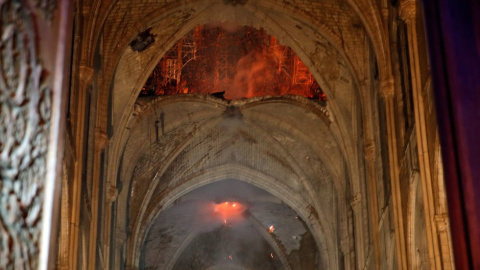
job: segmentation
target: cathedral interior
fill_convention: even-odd
[[[454,257],[461,236],[451,227],[462,221],[449,214],[458,201],[448,193],[456,191],[445,178],[452,169],[444,145],[434,81],[432,62],[427,36],[424,6],[417,0],[33,0],[0,1],[0,75],[1,99],[0,269],[116,269],[209,270],[424,269],[478,269],[478,259],[467,256],[470,267],[464,268],[463,257]]]

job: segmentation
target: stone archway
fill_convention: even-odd
[[[347,193],[355,195],[355,224],[360,227],[355,227],[358,231],[355,235],[357,236],[356,245],[356,249],[362,252],[363,248],[361,243],[363,242],[362,238],[364,234],[365,230],[360,228],[365,223],[360,220],[366,218],[366,212],[364,212],[367,202],[366,200],[361,200],[365,191],[362,184],[360,183],[363,176],[359,173],[358,163],[353,162],[351,163],[347,163],[347,166],[352,167],[348,169],[349,176],[347,181],[354,181],[352,185],[344,186],[351,189]],[[130,127],[122,130],[122,126],[130,126],[130,122],[135,120],[129,115],[130,109],[127,108],[124,112],[123,118],[119,123],[119,132],[114,135],[114,139],[112,141],[112,149],[110,150],[111,162],[112,162],[108,173],[110,178],[117,178],[117,168],[119,163],[118,159],[121,155],[124,145],[128,139]],[[345,159],[351,159],[346,156],[356,159],[358,158],[358,153],[353,149],[354,141],[358,142],[359,138],[352,139],[346,132],[347,128],[345,124],[344,114],[338,113],[333,113],[335,120],[331,124],[333,132],[337,135],[335,137],[340,143]],[[131,97],[136,97],[146,78],[145,74],[128,87],[120,86],[131,93]],[[346,216],[348,211],[347,209],[349,204],[348,199],[345,198],[339,201],[342,208],[342,215]],[[158,54],[147,64],[153,68],[161,54]],[[206,19],[200,16],[194,20],[197,22],[189,22],[188,26],[190,27]],[[285,30],[278,27],[278,25],[273,24],[272,31],[280,33],[285,32]],[[123,56],[125,60],[132,59],[133,55],[128,48],[124,56]],[[352,78],[352,83],[350,86],[350,91],[355,92],[355,83],[356,79]],[[125,70],[121,59],[117,69],[118,70]],[[190,28],[186,27],[182,31],[177,32],[176,36],[181,35]],[[350,115],[355,118],[352,122],[357,122],[361,120],[353,113]],[[128,78],[118,73],[116,78],[122,78],[121,80]],[[346,234],[343,238],[345,243],[349,240]],[[320,71],[314,71],[319,78]],[[179,37],[177,37],[168,42],[172,42]],[[355,131],[358,137],[360,131]],[[343,231],[348,231],[348,228],[343,228]],[[359,258],[364,258],[364,256],[360,254]],[[146,54],[139,57],[144,57],[150,54]],[[358,105],[357,110],[363,106]],[[165,45],[162,50],[167,50]],[[338,100],[340,100],[340,95],[337,95]],[[360,260],[358,264],[364,264]],[[307,55],[305,59],[310,59]],[[315,64],[311,66],[315,69]],[[121,91],[116,94],[120,95]],[[352,242],[346,245],[351,245],[353,241]],[[150,71],[150,67],[146,69]],[[335,104],[335,100],[331,103]],[[114,92],[116,91],[114,86]],[[334,109],[335,105],[332,105]]]
[[[333,138],[335,157],[330,160],[331,153],[322,150],[322,156],[312,161],[288,159],[287,164],[294,164],[294,172],[310,169],[297,163],[322,162],[328,164],[328,174],[335,178],[335,206],[338,212],[324,217],[339,220],[340,228],[330,225],[325,229],[337,235],[329,241],[330,259],[335,263],[342,259],[347,268],[357,267],[362,269],[366,264],[369,236],[367,207],[371,207],[374,214],[370,217],[375,233],[378,229],[378,206],[376,200],[367,198],[366,180],[368,176],[369,193],[376,194],[375,182],[379,178],[374,171],[383,165],[374,156],[378,156],[379,142],[376,138],[375,115],[370,109],[377,101],[377,85],[372,81],[367,67],[375,65],[370,54],[385,55],[370,48],[370,23],[366,32],[361,22],[371,22],[364,16],[358,16],[358,5],[348,5],[337,3],[331,6],[314,7],[315,16],[305,11],[305,7],[292,4],[278,5],[277,1],[248,2],[243,6],[226,6],[222,2],[206,1],[183,1],[181,6],[174,2],[165,4],[153,3],[148,4],[148,14],[157,16],[138,17],[133,9],[122,10],[132,2],[119,0],[118,5],[109,7],[101,23],[105,28],[97,47],[102,59],[101,76],[93,80],[97,104],[94,142],[98,146],[90,158],[93,164],[92,184],[99,185],[104,167],[107,181],[105,185],[107,204],[114,202],[117,210],[114,217],[110,217],[111,210],[107,205],[103,231],[120,240],[111,242],[123,244],[132,227],[135,235],[144,230],[142,223],[129,227],[123,224],[127,216],[129,197],[127,190],[137,163],[146,161],[143,150],[148,150],[152,141],[140,145],[129,142],[141,138],[136,130],[143,127],[148,129],[149,121],[141,121],[152,116],[142,110],[150,105],[136,99],[141,87],[155,64],[165,51],[193,26],[215,20],[219,21],[230,20],[242,24],[263,27],[294,49],[326,91],[330,99],[327,109],[329,130],[327,134]],[[128,45],[132,38],[149,27],[158,41],[142,52],[133,52]],[[276,121],[258,122],[254,129],[276,130],[274,125],[282,126],[282,119],[276,119],[270,114],[256,114],[257,119],[272,118]],[[313,20],[326,12],[337,15],[346,23],[340,27],[326,20],[319,23]],[[139,223],[148,217],[150,194],[147,199],[131,203],[140,205]],[[318,139],[303,135],[304,129],[295,129],[291,136],[303,140],[310,139],[315,149],[320,149]],[[308,192],[309,200],[318,195],[309,183],[310,179],[306,176],[300,182]],[[382,80],[381,87],[386,97],[390,97],[393,84],[390,80]],[[381,78],[389,78],[385,68],[385,58],[381,59]],[[340,76],[327,76],[331,69],[341,69]],[[374,242],[376,263],[380,250],[377,238]],[[313,201],[312,207],[318,214],[323,207]],[[374,33],[377,50],[384,46],[378,44],[378,33]],[[332,56],[333,60],[324,65],[325,55]],[[116,222],[115,229],[118,233],[112,233],[111,222]],[[134,10],[141,10],[144,4],[139,2]],[[305,108],[307,117],[313,108]],[[95,240],[95,228],[89,237]],[[93,256],[96,248],[92,247],[89,255]],[[117,20],[119,14],[124,14],[121,20]],[[367,166],[363,160],[364,154],[367,158]],[[162,177],[166,171],[157,171]],[[311,127],[318,127],[319,123],[313,123]],[[282,103],[278,99],[270,103]],[[96,224],[94,212],[92,224]],[[354,53],[358,47],[361,54]],[[118,200],[116,194],[117,187],[119,191]],[[104,256],[109,256],[108,248]],[[359,57],[352,59],[353,54]]]
[[[328,127],[306,131],[299,127],[328,122],[322,112],[310,119],[304,119],[301,123],[295,122],[305,109],[317,106],[304,98],[291,99],[285,98],[271,99],[268,103],[261,99],[233,102],[227,107],[225,101],[201,96],[187,96],[157,98],[156,106],[161,107],[165,117],[165,133],[153,148],[143,148],[139,145],[149,141],[148,136],[155,136],[155,132],[147,130],[154,119],[145,114],[135,128],[125,153],[127,168],[122,171],[133,173],[125,179],[132,179],[132,190],[136,195],[130,198],[125,196],[131,192],[127,188],[119,194],[119,202],[134,202],[129,206],[131,213],[146,213],[130,215],[132,236],[129,240],[128,254],[138,254],[144,238],[157,214],[175,200],[172,196],[176,198],[205,184],[202,179],[220,181],[227,177],[237,179],[252,169],[264,171],[269,178],[258,175],[247,180],[277,196],[295,209],[313,230],[313,234],[318,243],[323,243],[320,250],[326,250],[329,255],[324,255],[325,260],[335,264],[337,250],[334,243],[340,239],[337,225],[333,225],[332,214],[328,214],[319,205],[336,212],[345,186],[340,179],[346,177],[346,173],[338,174],[342,169],[342,158],[339,150],[332,151],[336,146],[332,135],[328,135]],[[299,192],[305,196],[302,203],[288,203]],[[186,107],[196,108],[198,113],[193,114],[185,109],[178,115],[172,113]],[[330,161],[320,159],[324,147],[328,148]],[[289,108],[291,116],[274,116],[280,111]],[[224,115],[230,108],[237,108],[233,116]],[[165,147],[173,142],[168,148],[178,152],[172,157]],[[131,152],[144,153],[144,157],[137,156],[132,160]],[[186,141],[180,137],[190,133],[195,135]],[[232,165],[239,162],[245,169],[239,170]],[[285,185],[286,190],[280,193],[274,189]],[[136,260],[132,258],[131,266],[138,264],[138,255]],[[331,190],[322,191],[322,187],[331,186]],[[311,144],[315,139],[322,137],[321,141]],[[329,169],[321,169],[323,161]],[[154,110],[150,108],[145,111],[154,114]],[[229,129],[238,125],[238,130]],[[216,169],[222,162],[228,162]],[[308,164],[316,164],[309,169]],[[174,164],[186,164],[179,167]],[[319,186],[320,180],[325,182]],[[317,150],[310,149],[313,145]],[[206,154],[205,158],[197,159]],[[300,160],[302,164],[295,165]],[[334,178],[340,180],[331,182]],[[296,151],[292,152],[296,144]],[[183,193],[174,195],[178,191]],[[208,158],[211,154],[214,158]]]

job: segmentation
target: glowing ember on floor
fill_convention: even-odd
[[[269,228],[269,233],[273,233],[275,229],[275,228],[272,224]]]
[[[324,105],[327,99],[321,88],[317,83],[308,68],[290,48],[281,44],[264,30],[246,26],[235,27],[235,31],[229,31],[219,24],[198,26],[188,33],[164,55],[151,74],[142,90],[140,95],[169,95],[195,93],[200,94],[210,94],[215,97],[227,99],[237,99],[264,96],[299,95],[314,99]]]

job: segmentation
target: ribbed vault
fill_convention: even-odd
[[[315,268],[336,269],[345,263],[364,264],[368,230],[365,193],[363,160],[358,157],[362,155],[362,100],[368,100],[370,93],[359,90],[360,82],[369,76],[370,56],[363,53],[370,46],[359,17],[350,6],[336,2],[325,4],[325,12],[340,17],[346,23],[332,26],[327,20],[317,21],[313,14],[288,4],[279,5],[274,1],[249,1],[244,5],[230,5],[216,1],[186,1],[181,5],[164,5],[157,9],[154,4],[148,17],[138,22],[126,33],[115,38],[117,46],[125,48],[120,53],[116,47],[107,53],[117,60],[114,71],[105,73],[107,80],[112,77],[110,120],[113,135],[109,152],[108,179],[115,179],[121,188],[117,202],[116,230],[128,232],[128,237],[118,242],[115,256],[129,267],[158,267],[162,269],[173,269],[198,252],[195,247],[225,234],[218,227],[207,232],[184,231],[180,225],[167,223],[169,211],[174,211],[178,203],[201,189],[228,181],[236,181],[269,194],[277,207],[285,206],[284,213],[292,211],[311,238]],[[195,26],[225,21],[264,29],[293,50],[309,69],[328,98],[327,105],[296,96],[264,97],[227,101],[203,95],[190,95],[138,98],[139,92],[155,66],[172,45]],[[286,240],[269,237],[261,237],[264,245],[271,248],[278,265],[286,269],[297,267],[295,254],[303,248],[287,249]],[[144,51],[135,51],[127,44],[140,32],[148,27],[156,40]],[[175,227],[168,236],[170,248],[161,248],[162,242],[155,247],[155,232],[166,228]],[[249,223],[260,237],[266,226],[259,217],[253,215]],[[115,25],[113,13],[106,21],[106,25]],[[259,265],[239,265],[248,269],[258,269]],[[134,15],[128,10],[124,15],[124,20]],[[277,223],[281,224],[286,218],[278,215]],[[152,259],[153,250],[163,250],[154,254],[159,258]],[[264,216],[273,211],[259,212],[258,216]],[[356,259],[349,250],[357,250]],[[356,211],[352,211],[351,203],[355,203]],[[235,267],[230,260],[228,267]],[[322,10],[320,4],[314,10]],[[355,49],[363,52],[353,54]]]
[[[452,266],[448,218],[444,193],[441,160],[433,155],[439,148],[426,52],[421,7],[418,1],[331,0],[75,0],[74,38],[64,167],[65,173],[61,223],[68,225],[60,231],[58,269],[247,269],[395,269]],[[265,63],[271,73],[241,61],[250,55]],[[233,25],[243,30],[215,35],[210,33]],[[239,70],[255,72],[255,76],[238,76]]]
[[[133,234],[131,245],[134,262],[138,264],[143,244],[155,228],[164,226],[163,212],[173,211],[179,200],[201,187],[226,180],[235,180],[250,184],[271,195],[269,201],[282,205],[287,205],[300,224],[311,233],[316,247],[321,252],[317,255],[326,268],[330,259],[338,256],[337,244],[340,240],[337,220],[339,199],[347,196],[345,188],[348,184],[348,177],[345,173],[345,162],[329,129],[329,120],[323,108],[315,102],[302,97],[262,98],[228,102],[203,96],[186,95],[152,99],[146,103],[144,115],[134,128],[126,149],[126,156],[132,157],[129,152],[136,152],[135,160],[125,160],[123,171],[129,175],[126,179],[132,179],[128,214]],[[239,197],[250,196],[246,201],[250,204],[257,203],[256,212],[252,211],[252,220],[263,225],[263,229],[269,228],[260,220],[275,210],[263,212],[269,207],[261,204],[247,193],[235,195]],[[182,226],[173,226],[173,234],[182,234]],[[277,250],[286,250],[285,244],[279,240]],[[288,218],[279,216],[275,223],[282,224]],[[178,247],[185,239],[178,239],[179,243],[170,243]],[[282,256],[288,257],[292,248]],[[210,202],[216,201],[214,197],[209,197]],[[315,129],[305,129],[311,125]]]

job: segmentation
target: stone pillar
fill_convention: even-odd
[[[347,270],[353,269],[351,263],[350,265],[351,257],[350,259],[352,251],[349,238],[345,238],[340,241],[340,249],[344,256],[344,269]]]
[[[97,237],[97,231],[99,219],[98,213],[99,207],[103,207],[99,203],[100,196],[104,196],[104,194],[99,194],[100,185],[101,185],[102,178],[100,174],[101,160],[101,155],[103,151],[107,145],[108,141],[108,137],[106,133],[99,129],[95,129],[95,144],[93,174],[92,182],[91,215],[92,219],[90,225],[90,238],[88,269],[94,270],[96,265],[96,252],[98,244]]]
[[[376,154],[374,140],[368,140],[365,146],[365,156],[366,166],[367,182],[369,190],[369,196],[371,211],[371,219],[372,229],[373,247],[373,251],[375,263],[375,269],[380,270],[382,269],[381,264],[380,239],[379,219],[378,214],[378,204],[377,189],[376,184],[377,178],[375,162],[375,158]]]
[[[398,270],[407,269],[407,261],[405,239],[405,235],[402,211],[401,191],[400,187],[399,178],[398,155],[397,142],[395,127],[394,80],[391,77],[383,80],[382,79],[380,92],[381,96],[385,103],[388,145],[389,163],[391,184],[392,188],[393,206],[395,228],[396,248],[397,252]]]
[[[71,214],[72,209],[70,205],[69,190],[68,172],[64,161],[63,165],[62,180],[62,187],[61,196],[59,232],[57,261],[57,265],[56,269],[63,270],[69,270],[69,259],[70,221]]]
[[[435,222],[436,228],[438,235],[440,244],[439,248],[442,256],[442,269],[454,269],[454,264],[452,250],[452,246],[450,238],[450,230],[449,219],[448,214],[441,214],[439,215],[435,215]]]
[[[401,18],[406,24],[408,35],[409,61],[410,65],[412,90],[414,106],[415,124],[418,154],[419,168],[425,212],[426,228],[426,235],[428,244],[429,258],[430,265],[436,269],[442,269],[443,264],[441,260],[440,249],[435,221],[436,206],[434,200],[433,180],[430,168],[430,158],[428,148],[428,136],[426,128],[426,117],[422,92],[423,86],[421,80],[421,73],[419,61],[420,56],[418,50],[418,44],[416,20],[417,11],[416,7],[418,3],[416,0],[402,0],[400,4],[399,14]]]
[[[110,265],[110,269],[120,269],[122,266],[123,261],[121,261],[121,260],[124,255],[123,253],[122,255],[123,249],[123,247],[128,238],[128,236],[126,231],[127,230],[116,227],[115,230],[115,245],[113,253],[114,251],[115,253],[114,260],[112,265]],[[112,248],[109,249],[112,250]]]
[[[351,206],[353,211],[354,225],[356,237],[355,246],[357,265],[358,269],[363,269],[365,266],[365,253],[363,243],[364,236],[362,231],[355,228],[361,227],[358,224],[362,224],[363,220],[362,215],[362,208],[361,210],[362,205],[361,194],[357,193],[354,197],[351,202]]]
[[[106,189],[105,196],[106,199],[104,203],[104,218],[103,237],[104,247],[105,269],[113,269],[110,265],[110,254],[111,250],[115,248],[115,242],[111,242],[115,239],[110,238],[111,233],[112,213],[112,205],[116,200],[118,196],[118,189],[111,181],[107,181],[105,188]],[[110,244],[114,243],[113,248]]]
[[[81,201],[82,183],[82,172],[84,165],[84,160],[82,157],[87,153],[84,153],[85,129],[89,119],[85,119],[86,111],[89,106],[86,99],[88,90],[91,86],[93,78],[94,70],[93,68],[82,63],[78,69],[78,85],[76,88],[72,88],[71,91],[75,94],[76,100],[72,102],[75,107],[73,110],[75,122],[73,124],[74,133],[73,138],[75,138],[74,146],[75,150],[75,162],[73,170],[73,178],[71,182],[72,195],[71,220],[70,224],[69,257],[69,261],[70,269],[76,269],[77,267],[79,240],[80,212],[82,205]]]
[[[368,202],[371,214],[369,215],[372,232],[373,250],[375,269],[382,269],[381,264],[380,235],[380,227],[378,213],[378,202],[377,179],[378,177],[376,167],[376,153],[375,130],[376,124],[374,124],[373,109],[374,104],[376,104],[376,99],[372,99],[369,95],[362,95],[362,100],[363,108],[362,112],[363,120],[364,146],[365,168],[365,173],[368,191]],[[369,93],[371,88],[369,81],[366,81],[361,84],[361,93]]]

